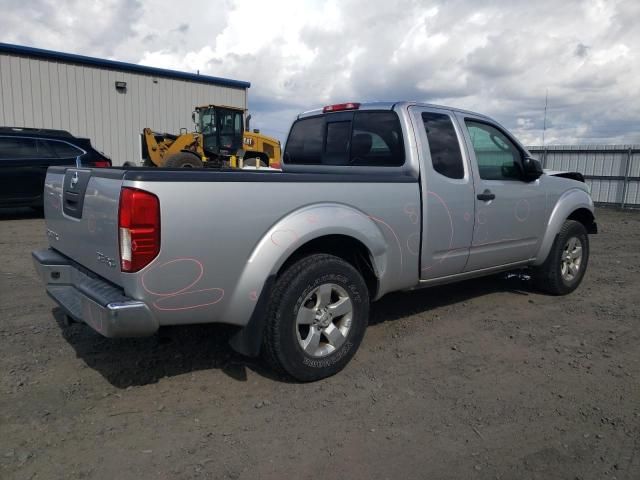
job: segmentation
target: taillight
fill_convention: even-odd
[[[360,108],[360,103],[352,102],[344,103],[325,106],[323,109],[323,113],[342,111],[349,110],[356,110]]]
[[[95,161],[91,163],[91,165],[92,167],[103,168],[111,167],[111,162],[107,160],[98,160],[100,161]]]
[[[121,191],[119,207],[119,237],[121,268],[122,272],[135,272],[140,270],[150,263],[158,254],[160,250],[160,211],[158,197],[148,192],[133,188],[124,187]]]

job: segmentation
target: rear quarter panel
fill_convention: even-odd
[[[159,182],[129,181],[124,184],[155,193],[160,199],[162,234],[160,255],[147,267],[136,274],[122,274],[122,283],[128,296],[147,302],[161,324],[176,324],[218,322],[243,325],[247,323],[268,277],[274,274],[294,251],[309,240],[328,234],[342,234],[352,236],[365,244],[371,253],[380,282],[380,294],[415,285],[418,278],[418,256],[406,246],[410,235],[419,233],[420,226],[412,222],[409,213],[420,209],[418,182],[396,183],[197,182]]]

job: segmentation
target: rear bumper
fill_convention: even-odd
[[[84,271],[64,256],[52,249],[32,251],[32,256],[36,270],[45,285],[48,295],[69,315],[76,320],[85,323],[106,337],[131,337],[151,335],[157,331],[158,324],[147,305],[143,302],[131,299],[125,296],[122,290],[94,275]]]

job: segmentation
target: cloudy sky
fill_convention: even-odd
[[[518,0],[389,1],[385,0],[300,1],[220,0],[75,0],[4,0],[0,26],[0,41],[162,67],[250,81],[249,101],[254,126],[283,140],[295,113],[328,103],[408,99],[461,107],[489,114],[511,129],[527,145],[542,143],[545,95],[548,90],[546,144],[640,143],[640,1]]]

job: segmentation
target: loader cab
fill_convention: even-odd
[[[210,105],[196,108],[193,117],[197,126],[197,130],[202,134],[204,151],[208,155],[233,155],[243,146],[243,124],[244,110]]]

